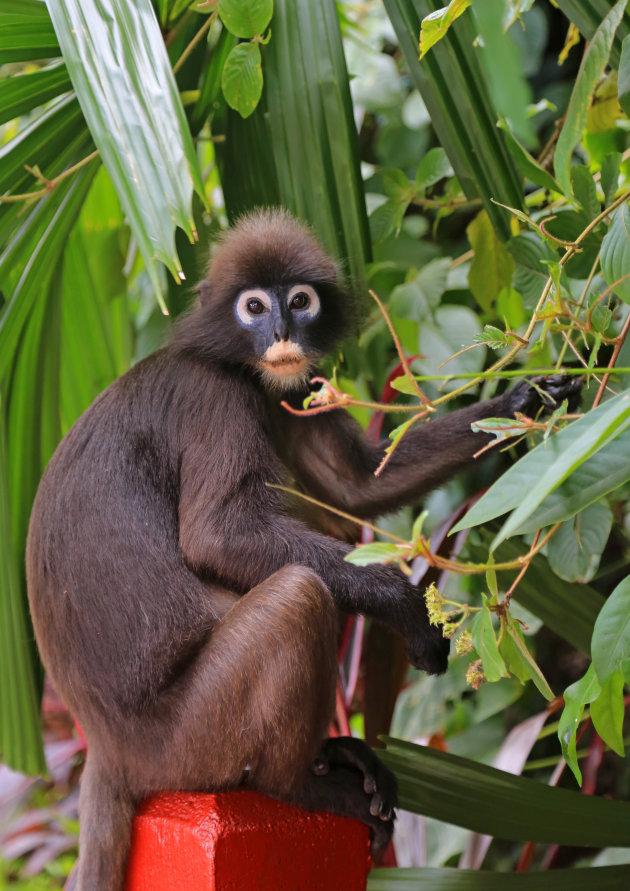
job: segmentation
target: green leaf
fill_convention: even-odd
[[[280,204],[311,224],[328,251],[344,263],[358,300],[364,300],[365,264],[371,257],[371,247],[360,166],[360,156],[336,4],[333,0],[276,0],[271,25],[273,37],[263,54],[264,93],[255,112],[245,121],[234,111],[228,111],[225,129],[226,141],[216,146],[227,213],[231,220],[258,205]],[[264,151],[252,152],[252,145],[264,147]]]
[[[444,149],[440,147],[436,147],[429,150],[420,163],[417,171],[415,183],[418,189],[426,190],[438,182],[442,179],[453,175],[453,169]]]
[[[622,204],[615,212],[609,228],[603,240],[601,248],[601,267],[602,273],[608,285],[613,286],[615,294],[626,303],[630,303],[630,278],[619,281],[630,272],[630,207],[626,204]]]
[[[375,542],[368,544],[359,546],[345,556],[346,561],[355,565],[364,566],[376,563],[386,563],[399,560],[404,554],[397,545],[384,542]]]
[[[499,125],[503,131],[507,145],[520,173],[533,183],[549,191],[561,192],[560,187],[552,175],[547,172],[512,134],[504,118],[500,118]]]
[[[405,213],[410,202],[409,199],[390,198],[379,206],[370,214],[369,223],[372,242],[375,246],[380,244],[389,236],[394,232],[398,233],[402,224]]]
[[[610,205],[614,199],[618,186],[619,174],[622,154],[618,152],[611,152],[604,157],[601,167],[601,184],[604,194],[604,206]]]
[[[492,616],[487,604],[485,596],[482,610],[475,617],[471,625],[471,630],[474,648],[482,661],[484,673],[489,682],[496,682],[502,677],[507,677],[508,673],[504,662],[500,654],[495,633],[492,622]]]
[[[582,795],[577,792],[551,786],[441,751],[386,737],[387,749],[378,754],[396,774],[399,786],[399,803],[402,808],[482,833],[505,839],[576,846],[630,846],[630,802]]]
[[[385,194],[390,198],[399,200],[404,199],[408,200],[411,196],[411,188],[410,183],[406,175],[402,170],[396,169],[387,169],[382,171],[383,186]]]
[[[422,20],[419,44],[420,60],[427,53],[429,49],[444,37],[452,23],[470,6],[471,0],[450,0],[447,6],[429,14]]]
[[[521,630],[511,617],[508,617],[505,624],[505,632],[509,637],[522,661],[521,663],[528,667],[530,677],[541,694],[549,701],[554,700],[554,694],[539,667],[533,658],[526,645]]]
[[[592,663],[583,677],[571,685],[565,690],[564,697],[565,705],[559,721],[558,734],[564,759],[572,771],[579,785],[581,785],[582,779],[581,773],[578,763],[576,748],[576,734],[584,712],[585,705],[594,701],[600,695],[601,687]]]
[[[618,76],[618,96],[619,102],[625,114],[630,117],[630,34],[623,39],[619,65]]]
[[[508,248],[516,264],[513,285],[522,296],[526,308],[532,311],[537,304],[549,276],[549,268],[547,264],[551,262],[557,262],[557,257],[547,244],[543,243],[538,235],[531,232],[526,232],[512,238],[508,244]]]
[[[57,65],[31,73],[13,77],[0,81],[0,124],[25,114],[32,109],[54,98],[64,92],[71,90],[72,86],[65,65]]]
[[[60,49],[45,3],[26,0],[16,2],[4,0],[0,5],[0,64],[51,58],[60,55]]]
[[[608,866],[604,867],[576,869],[555,869],[545,872],[507,872],[446,867],[442,868],[420,867],[375,868],[370,871],[367,884],[367,891],[521,891],[599,891],[618,891],[630,884],[630,866]]]
[[[262,93],[263,81],[260,50],[258,44],[252,43],[241,43],[233,48],[227,58],[222,75],[222,90],[228,104],[244,118],[249,117],[255,109]]]
[[[523,72],[522,56],[510,33],[505,33],[503,26],[504,0],[485,0],[472,6],[482,41],[481,56],[486,70],[492,96],[498,112],[508,120],[517,137],[531,146],[537,142],[532,124],[527,114],[527,109],[532,100],[531,90]]]
[[[580,139],[584,130],[593,93],[608,61],[615,32],[623,16],[627,0],[619,0],[606,16],[597,29],[584,54],[572,93],[562,129],[559,136],[554,157],[554,167],[557,180],[565,195],[571,196],[570,169],[573,149]]]
[[[610,675],[602,685],[600,695],[591,703],[590,715],[597,733],[607,745],[621,757],[625,757],[625,747],[623,737],[623,724],[625,712],[624,695],[624,672],[619,669]]]
[[[497,114],[492,102],[489,84],[479,59],[479,53],[473,44],[477,35],[472,17],[466,14],[455,21],[441,40],[419,62],[417,38],[420,32],[421,20],[443,5],[440,0],[384,0],[384,4],[397,36],[413,81],[420,92],[431,118],[432,125],[465,194],[470,199],[480,199],[500,238],[507,239],[511,233],[509,213],[492,201],[519,209],[523,207],[522,188],[503,136],[496,126]]]
[[[520,647],[517,647],[514,637],[510,634],[504,633],[499,646],[500,652],[505,662],[509,673],[518,678],[523,685],[532,678],[529,661],[524,658]]]
[[[12,530],[5,431],[5,406],[0,400],[0,701],[0,757],[15,769],[31,774],[44,774],[46,770],[40,732],[40,697],[33,667],[35,657],[22,581],[22,571],[18,561]]]
[[[226,28],[235,36],[249,39],[264,33],[271,20],[273,12],[273,0],[219,0],[219,15]]]
[[[591,173],[586,166],[579,165],[575,165],[570,168],[571,182],[574,196],[585,212],[589,222],[599,215],[601,209],[599,200],[597,198],[596,186]]]
[[[571,582],[578,581],[587,582],[591,580],[596,572],[612,526],[613,516],[609,508],[600,502],[595,502],[576,514],[572,519],[565,521],[555,533],[547,546],[547,555],[553,571],[562,578]]]
[[[516,507],[493,542],[493,549],[504,539],[517,532],[521,532],[535,514],[536,508],[570,475],[576,472],[587,459],[609,444],[630,426],[630,395],[621,394],[553,436],[533,450],[503,475],[473,507],[452,531],[487,521]],[[579,507],[585,507],[591,500],[583,500]]]
[[[156,295],[161,299],[161,289],[155,259],[164,263],[176,278],[184,277],[175,247],[175,226],[181,227],[192,241],[197,236],[191,208],[193,187],[206,200],[194,146],[158,24],[150,0],[137,0],[132,4],[114,3],[110,0],[48,0],[48,5],[69,73],[103,163],[112,179],[144,260]]]
[[[606,416],[611,408],[623,414],[628,396],[622,394],[598,407],[547,439],[509,468],[455,526],[452,532],[487,522],[515,508],[523,502],[523,493],[532,490],[541,479],[562,461],[568,450],[583,442],[582,437],[601,429],[607,425]],[[617,429],[616,438],[609,442],[581,465],[574,468],[571,476],[554,492],[548,493],[544,502],[515,530],[520,533],[537,529],[569,518],[630,478],[630,468],[627,456],[630,445],[630,430],[619,434]]]
[[[511,285],[514,268],[514,262],[507,248],[499,239],[486,212],[481,211],[467,227],[466,233],[474,253],[468,276],[468,283],[479,305],[487,311],[503,288]]]
[[[630,575],[617,585],[602,608],[595,623],[591,645],[593,664],[599,680],[602,684],[630,660]]]

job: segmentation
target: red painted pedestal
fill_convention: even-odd
[[[264,797],[252,790],[218,794],[163,793],[143,802],[136,814],[125,891],[284,891],[365,891],[369,864],[369,834],[366,826],[355,820],[310,812]]]

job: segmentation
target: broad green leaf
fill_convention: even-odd
[[[245,122],[236,112],[228,111],[225,129],[226,141],[216,146],[227,213],[230,220],[258,205],[280,204],[311,224],[329,252],[344,262],[355,292],[363,297],[366,278],[365,264],[370,258],[371,249],[357,138],[336,4],[333,0],[275,0],[271,24],[272,38],[263,54],[264,93],[255,112]],[[265,146],[265,151],[252,152],[252,145]]]
[[[405,555],[397,545],[384,542],[376,542],[359,546],[345,556],[346,561],[355,565],[364,566],[376,563],[384,563],[396,561]]]
[[[477,653],[482,660],[484,673],[489,682],[496,682],[502,677],[507,677],[508,673],[504,662],[500,654],[494,629],[492,623],[492,617],[484,597],[484,605],[480,612],[476,615],[471,625],[471,631],[473,639],[473,644]]]
[[[532,123],[527,114],[527,109],[532,100],[531,89],[524,75],[522,56],[510,33],[505,33],[503,25],[503,15],[505,11],[505,0],[484,0],[484,2],[473,4],[474,17],[478,27],[482,43],[481,57],[485,67],[492,97],[499,114],[506,118],[517,137],[528,145],[536,145],[536,138]]]
[[[630,865],[575,869],[554,869],[549,871],[511,872],[446,867],[440,868],[434,867],[380,868],[372,869],[368,876],[367,891],[521,891],[599,891],[619,891],[630,884]]]
[[[601,248],[601,269],[608,286],[614,286],[614,293],[626,303],[630,303],[630,278],[619,281],[630,272],[630,208],[628,204],[624,204],[615,211],[609,228],[603,240]]]
[[[627,0],[619,0],[606,16],[597,29],[584,54],[572,93],[562,129],[559,136],[554,157],[554,166],[556,178],[565,196],[571,196],[570,168],[573,149],[580,139],[585,126],[593,92],[608,61],[615,32],[623,16]]]
[[[618,96],[619,102],[625,114],[630,117],[630,34],[623,39],[618,75]]]
[[[558,729],[558,734],[563,756],[567,764],[572,771],[579,785],[581,785],[582,779],[581,773],[578,763],[576,748],[576,733],[583,715],[585,706],[595,700],[601,692],[601,687],[592,663],[583,677],[568,687],[564,693],[565,705],[560,718]]]
[[[415,183],[417,188],[425,190],[446,177],[453,175],[453,170],[449,160],[444,149],[440,147],[436,147],[429,150],[420,163],[417,171]]]
[[[273,11],[273,0],[219,0],[219,15],[226,28],[234,35],[241,38],[252,38],[263,33],[269,25]]]
[[[613,516],[609,508],[601,502],[595,502],[578,513],[571,519],[564,522],[555,533],[547,546],[547,556],[554,572],[562,578],[571,582],[577,581],[586,582],[590,581],[596,572],[612,526]]]
[[[25,114],[32,109],[73,88],[64,65],[60,64],[31,73],[12,77],[0,81],[0,124]]]
[[[592,703],[590,709],[590,715],[597,732],[604,742],[620,756],[625,757],[625,747],[623,737],[623,724],[625,712],[624,695],[624,675],[622,670],[618,669],[602,683],[599,696]]]
[[[511,285],[514,268],[514,262],[506,246],[499,239],[486,212],[482,210],[467,227],[466,233],[474,253],[468,277],[468,282],[472,292],[481,308],[487,311],[503,288]]]
[[[528,453],[502,476],[482,497],[454,528],[452,532],[493,519],[512,509],[516,509],[495,540],[494,545],[516,531],[522,532],[533,516],[540,517],[535,511],[544,499],[572,473],[577,473],[589,457],[615,441],[630,424],[630,395],[620,394],[557,433]],[[576,494],[572,504],[575,513],[600,496],[602,487],[600,478],[589,490]],[[566,520],[572,513],[567,513],[559,517]]]
[[[396,169],[384,169],[382,173],[383,186],[385,194],[390,198],[400,200],[406,198],[411,199],[411,188],[410,183],[406,175],[402,170]]]
[[[69,73],[103,163],[112,179],[144,260],[156,294],[161,300],[161,289],[155,259],[164,263],[176,278],[183,276],[175,247],[175,226],[182,227],[191,240],[197,235],[191,209],[193,187],[205,202],[204,190],[193,143],[158,24],[150,0],[137,0],[132,5],[109,0],[46,0]]]
[[[420,92],[431,118],[432,125],[466,196],[470,199],[480,199],[501,239],[507,239],[510,234],[510,218],[508,213],[492,200],[509,207],[522,208],[522,188],[503,135],[496,127],[497,114],[492,102],[487,78],[480,62],[478,50],[473,46],[477,33],[471,15],[463,15],[452,24],[443,38],[419,62],[417,41],[422,19],[444,6],[442,0],[384,0],[385,7],[395,31],[413,81]]]
[[[530,662],[524,658],[520,647],[517,646],[515,640],[511,634],[504,633],[499,646],[500,652],[504,660],[509,673],[517,678],[523,685],[533,677],[530,668]]]
[[[426,263],[412,280],[396,287],[390,296],[389,305],[390,312],[395,316],[406,319],[413,319],[417,321],[423,321],[430,318],[433,310],[439,306],[441,297],[446,289],[451,258],[440,257]]]
[[[444,37],[452,23],[470,6],[471,0],[450,0],[448,5],[429,14],[422,20],[419,44],[420,60],[426,54],[431,47]]]
[[[396,774],[399,786],[399,803],[403,808],[499,838],[576,846],[630,846],[630,802],[582,795],[577,792],[544,784],[441,751],[386,737],[387,750],[378,754]]]
[[[232,49],[226,60],[222,76],[222,89],[227,103],[245,119],[252,114],[258,103],[262,92],[263,81],[260,50],[258,44],[252,43],[240,43]]]
[[[602,608],[595,623],[591,645],[593,664],[599,680],[602,684],[630,660],[630,575],[617,585]]]
[[[40,696],[33,668],[35,656],[22,582],[22,573],[13,539],[9,491],[8,465],[6,447],[5,404],[0,400],[0,660],[0,758],[15,769],[31,774],[43,774],[46,770],[40,732]]]
[[[541,167],[535,159],[514,136],[510,130],[504,118],[499,119],[499,125],[504,133],[507,145],[520,173],[533,183],[549,191],[561,192],[560,188],[554,177]]]
[[[517,330],[523,323],[526,317],[523,298],[519,291],[512,287],[508,286],[500,290],[496,300],[496,311],[499,318],[506,320],[508,326],[513,330]]]
[[[31,0],[3,0],[0,4],[0,64],[52,58],[60,55],[60,48],[45,5]]]

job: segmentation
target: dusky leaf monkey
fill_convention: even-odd
[[[377,565],[361,567],[343,561],[350,546],[311,527],[285,493],[268,485],[293,481],[317,498],[366,519],[412,501],[468,466],[481,441],[469,428],[474,420],[537,410],[541,396],[525,382],[491,401],[466,407],[408,432],[380,477],[373,476],[386,444],[372,445],[345,411],[299,419],[280,407],[283,398],[301,404],[319,359],[346,334],[353,304],[342,288],[337,269],[306,227],[281,210],[249,214],[227,233],[211,261],[197,307],[178,325],[170,345],[137,364],[101,394],[62,440],[44,475],[33,508],[27,548],[27,576],[32,617],[43,662],[54,683],[83,728],[88,744],[80,801],[80,858],[71,885],[80,891],[121,891],[135,806],[142,797],[163,789],[219,791],[248,787],[299,805],[359,818],[370,826],[375,844],[384,846],[392,834],[396,781],[366,745],[355,739],[326,739],[335,696],[337,610],[365,614],[388,624],[405,638],[411,664],[432,673],[446,670],[449,643],[428,622],[423,596],[396,567]],[[576,385],[553,377],[539,382],[552,397],[575,396]]]

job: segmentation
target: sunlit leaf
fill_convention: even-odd
[[[470,6],[471,0],[451,0],[446,7],[436,10],[425,17],[422,21],[420,33],[419,47],[420,59],[425,55],[432,46],[444,37],[452,23]]]
[[[511,285],[514,268],[514,262],[506,246],[499,240],[487,214],[482,210],[467,227],[466,232],[469,241],[474,251],[474,256],[470,266],[468,278],[469,285],[478,303],[484,310],[488,310],[502,289]]]
[[[227,29],[234,35],[241,38],[252,38],[263,33],[269,25],[273,11],[273,0],[219,0],[219,13],[221,20]]]

